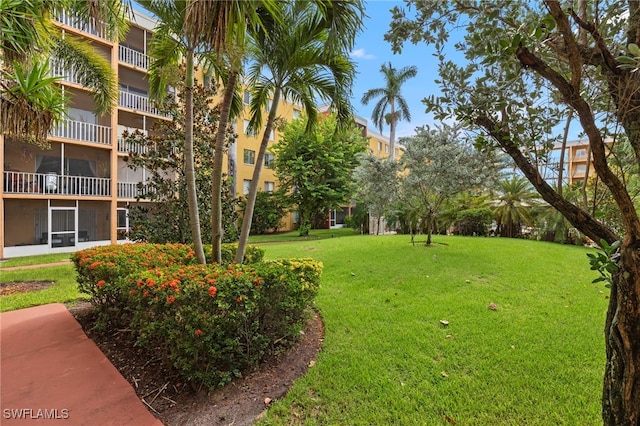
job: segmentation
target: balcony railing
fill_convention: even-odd
[[[54,128],[50,133],[51,136],[86,142],[90,142],[105,145],[111,145],[111,129],[109,126],[105,126],[89,123],[72,120],[64,120],[61,124]]]
[[[85,21],[80,18],[76,16],[69,16],[64,12],[59,14],[56,18],[57,21],[63,24],[73,28],[98,37],[107,40],[106,34],[105,27],[104,23],[93,23]]]
[[[31,173],[11,171],[4,171],[3,187],[4,193],[21,194],[31,194],[35,195],[44,194],[68,195],[81,196],[102,196],[106,197],[110,196],[110,178],[103,178],[80,176],[59,175],[52,173],[43,174],[41,173]]]
[[[140,155],[148,153],[148,148],[144,145],[137,143],[127,141],[126,139],[121,137],[122,138],[118,138],[118,152],[127,154],[131,153],[140,154]]]
[[[143,185],[141,189],[138,182],[118,182],[117,187],[117,194],[118,198],[135,199],[139,196],[139,197],[143,198],[144,194],[148,193],[151,187],[147,185]]]
[[[149,57],[148,55],[125,46],[119,45],[119,59],[120,61],[134,66],[142,69],[147,70],[149,66]]]
[[[120,90],[119,101],[118,105],[121,107],[128,108],[141,112],[146,113],[162,116],[166,116],[166,114],[162,113],[158,109],[153,106],[153,102],[147,97],[123,90]]]
[[[82,84],[78,79],[76,74],[74,70],[67,70],[59,61],[53,60],[51,63],[51,68],[50,73],[52,77],[62,77],[61,80],[64,81],[77,84]]]

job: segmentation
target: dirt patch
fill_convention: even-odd
[[[108,333],[97,333],[94,329],[94,319],[90,303],[82,302],[70,306],[69,310],[81,324],[85,332],[101,349],[112,363],[131,384],[138,396],[154,415],[166,425],[249,425],[268,407],[269,402],[284,396],[294,380],[304,375],[309,367],[313,364],[321,347],[324,331],[322,320],[318,314],[314,313],[298,343],[286,352],[268,359],[259,366],[221,389],[212,392],[196,391],[189,385],[182,382],[176,372],[164,365],[160,357],[161,351],[143,350],[135,346],[129,330],[118,330]]]
[[[49,281],[21,281],[23,282],[18,282],[0,283],[0,296],[6,296],[14,294],[43,290],[55,284],[55,282]]]

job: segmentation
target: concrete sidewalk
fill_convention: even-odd
[[[80,325],[63,304],[50,304],[0,314],[0,424],[5,425],[106,425],[162,426],[161,422],[152,415],[138,398],[131,386],[83,331]]]

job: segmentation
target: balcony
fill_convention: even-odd
[[[125,46],[119,45],[119,61],[148,71],[150,57],[142,52],[135,50]]]
[[[65,120],[50,132],[50,136],[78,141],[94,143],[102,145],[111,145],[111,127],[72,120]]]
[[[51,173],[46,174],[11,171],[4,171],[3,189],[6,194],[51,195],[93,196],[110,197],[110,178],[100,178],[84,176],[79,176],[59,175]]]
[[[118,198],[131,199],[136,199],[137,197],[144,198],[149,198],[143,196],[149,192],[152,188],[148,185],[143,185],[142,189],[139,186],[139,182],[118,182],[117,187],[117,194]]]
[[[63,12],[56,16],[57,21],[64,25],[66,25],[75,29],[95,36],[103,39],[108,40],[106,36],[105,26],[103,22],[95,23],[87,22],[81,19],[76,16],[70,16]]]
[[[53,60],[51,63],[51,68],[50,73],[52,77],[61,77],[61,81],[82,85],[82,84],[77,78],[76,74],[74,70],[67,70],[58,60]]]
[[[144,96],[127,91],[124,90],[120,90],[119,99],[118,105],[121,107],[131,109],[139,112],[151,114],[164,117],[167,117],[167,115],[161,112],[153,106],[153,102],[146,96]]]
[[[132,142],[127,141],[126,139],[121,137],[122,138],[118,138],[118,152],[121,153],[128,154],[133,153],[141,155],[148,153],[148,148],[144,145],[138,143]]]

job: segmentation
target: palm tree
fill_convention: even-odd
[[[184,99],[185,119],[185,146],[184,150],[185,164],[185,175],[191,232],[197,260],[201,264],[205,264],[206,260],[202,243],[196,188],[194,164],[193,125],[193,95],[195,66],[197,62],[204,61],[209,53],[208,47],[198,35],[191,31],[186,24],[187,11],[190,2],[186,0],[169,2],[162,0],[138,0],[139,4],[159,19],[153,36],[151,40],[149,53],[153,60],[150,67],[150,74],[149,83],[151,96],[160,101],[164,98],[172,74],[168,70],[176,70],[180,61],[184,61],[185,71]]]
[[[101,26],[108,39],[122,39],[127,31],[127,7],[119,0],[96,2],[88,0],[60,0],[56,1],[34,0],[3,0],[0,4],[1,29],[0,36],[0,131],[28,142],[45,145],[47,136],[52,127],[63,118],[66,104],[66,100],[58,86],[53,83],[59,78],[50,76],[49,58],[53,57],[68,70],[73,70],[79,82],[90,89],[96,104],[96,113],[109,113],[117,100],[117,83],[109,62],[87,44],[67,33],[63,35],[53,24],[53,17],[60,12],[68,13]]]
[[[509,237],[517,237],[520,233],[521,225],[532,223],[532,210],[536,202],[539,198],[537,193],[533,190],[530,184],[526,178],[514,176],[510,179],[499,182],[498,197],[492,203],[496,220],[498,224],[498,231],[502,236]]]
[[[212,234],[212,253],[214,262],[220,263],[222,256],[221,249],[224,229],[222,222],[222,188],[223,152],[227,133],[226,128],[230,119],[240,113],[242,106],[236,90],[246,52],[246,33],[249,26],[262,26],[263,20],[278,19],[279,10],[276,5],[276,0],[262,0],[258,2],[249,2],[245,0],[220,1],[200,0],[191,0],[188,9],[186,26],[193,35],[201,40],[217,53],[217,61],[213,64],[216,76],[224,82],[224,91],[220,107],[220,114],[214,148],[215,154],[213,163],[211,188],[212,194],[211,218]]]
[[[339,120],[345,122],[352,118],[348,96],[355,72],[353,64],[348,59],[348,51],[362,23],[362,5],[358,2],[336,2],[340,10],[324,14],[320,6],[332,4],[328,2],[282,2],[278,5],[283,8],[282,20],[269,22],[268,28],[252,27],[250,35],[250,50],[251,64],[246,75],[253,89],[249,130],[255,132],[262,129],[262,112],[267,102],[271,103],[247,197],[239,243],[235,259],[236,263],[242,263],[251,225],[260,175],[269,138],[274,126],[281,97],[302,105],[306,113],[308,130],[312,129],[318,115],[316,104],[318,100],[331,102]]]
[[[372,99],[380,97],[372,112],[372,119],[381,132],[385,123],[389,125],[390,129],[390,158],[395,159],[395,141],[396,125],[399,120],[412,120],[407,102],[401,94],[401,87],[408,79],[417,76],[417,68],[414,66],[406,67],[396,70],[389,61],[388,65],[382,63],[381,71],[385,79],[386,87],[370,89],[362,97],[361,102],[366,106]]]

